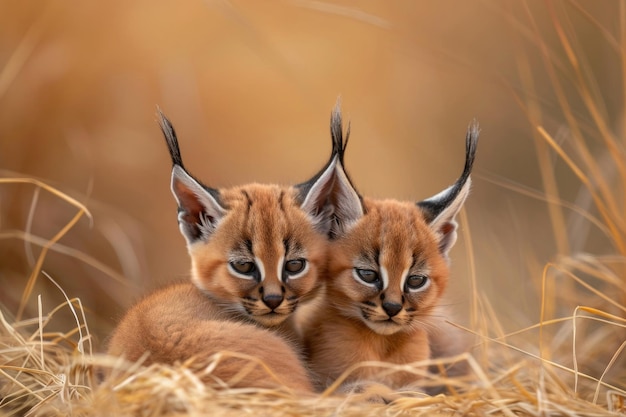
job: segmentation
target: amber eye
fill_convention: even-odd
[[[256,269],[256,265],[252,262],[246,261],[232,261],[231,263],[230,261],[230,266],[237,272],[246,275],[250,275],[254,273]]]
[[[363,269],[358,269],[357,267],[356,272],[359,278],[364,282],[370,284],[374,284],[378,282],[379,282],[379,276],[377,272],[373,270]]]
[[[428,277],[424,275],[412,275],[407,278],[405,283],[406,289],[406,290],[410,291],[411,290],[417,290],[425,286],[426,285],[428,281]]]
[[[303,259],[296,259],[288,261],[287,261],[284,266],[285,271],[289,274],[296,274],[303,271],[306,265],[306,261]]]

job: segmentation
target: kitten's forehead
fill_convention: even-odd
[[[427,251],[430,246],[434,245],[434,239],[421,213],[414,204],[390,200],[376,201],[378,200],[366,200],[367,214],[363,218],[362,229],[368,232],[371,245],[377,246],[382,258],[393,257],[394,254],[408,256],[417,253]]]
[[[284,209],[283,205],[286,194],[290,198],[290,188],[277,185],[252,183],[246,185],[224,190],[220,190],[225,199],[230,206],[237,206],[240,208],[258,209],[264,206],[275,208]]]
[[[277,185],[257,184],[248,185],[222,191],[223,196],[229,207],[233,219],[237,224],[236,230],[241,231],[243,237],[251,241],[256,248],[269,245],[296,246],[293,241],[299,241],[303,231],[308,231],[305,222],[305,217],[293,196],[293,189],[289,187],[282,187]]]
[[[390,285],[400,288],[404,279],[408,273],[426,273],[428,268],[428,261],[434,257],[439,256],[436,243],[420,211],[411,203],[405,203],[392,200],[377,200],[365,199],[365,204],[367,211],[348,238],[358,243],[353,247],[355,251],[355,267],[367,269],[376,268],[382,273],[385,288]]]

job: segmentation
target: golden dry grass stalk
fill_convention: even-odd
[[[594,307],[578,307],[569,316],[557,318],[543,317],[540,323],[513,333],[505,334],[488,302],[482,299],[475,283],[474,328],[465,330],[475,335],[478,343],[473,352],[458,357],[403,365],[365,363],[359,366],[378,367],[382,374],[399,371],[415,373],[425,387],[446,387],[448,394],[429,396],[421,392],[389,392],[381,387],[357,394],[341,395],[335,392],[341,380],[319,395],[302,397],[288,390],[230,389],[227,381],[217,381],[213,384],[203,383],[222,359],[232,354],[225,352],[214,356],[208,366],[198,369],[192,361],[175,366],[130,364],[119,359],[92,353],[92,340],[80,299],[65,296],[66,302],[49,311],[42,311],[42,295],[37,297],[38,315],[28,319],[13,319],[7,311],[0,311],[0,415],[91,416],[216,416],[266,415],[277,416],[348,416],[491,415],[514,416],[578,415],[597,416],[625,412],[626,382],[618,368],[626,343],[608,343],[626,330],[625,307],[611,294],[592,287],[572,271],[585,271],[612,286],[622,285],[623,279],[602,268],[610,259],[571,257],[557,265],[547,265],[545,269],[543,298],[558,299],[545,293],[546,281],[551,279],[550,270],[557,270],[621,314],[616,314]],[[68,308],[75,320],[63,332],[46,330],[55,315]],[[466,376],[446,376],[446,366],[460,361],[467,363],[469,371]],[[390,404],[373,403],[366,399],[379,397],[394,399]],[[30,275],[29,282],[42,274],[63,292],[62,288],[43,272]],[[250,357],[250,367],[264,365]],[[74,204],[80,213],[88,212],[81,204]],[[73,225],[73,219],[60,230],[64,232]],[[55,189],[55,195],[64,199],[64,194]],[[428,369],[438,368],[441,372],[429,373]],[[51,240],[46,247],[53,247],[56,242]]]

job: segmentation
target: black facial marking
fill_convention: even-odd
[[[369,265],[374,266],[378,266],[379,264],[380,250],[377,248],[369,248],[364,252],[362,253],[362,257]]]
[[[282,212],[285,212],[284,203],[284,190],[281,190],[280,195],[279,193],[278,201],[279,207]]]
[[[246,209],[246,213],[248,214],[253,204],[253,202],[251,198],[246,190],[243,190],[241,191],[246,200],[247,204]]]

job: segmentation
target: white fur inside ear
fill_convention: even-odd
[[[336,216],[340,233],[346,233],[363,215],[363,209],[360,197],[349,181],[341,164],[338,164],[336,169],[335,200],[335,204]]]
[[[327,203],[334,181],[334,171],[338,158],[336,155],[327,168],[319,177],[311,187],[308,192],[301,207],[309,216],[312,222],[314,228],[325,234],[330,230],[330,208]]]
[[[429,226],[438,238],[441,253],[447,258],[449,251],[455,243],[457,239],[457,232],[458,224],[455,219],[462,207],[469,193],[471,185],[471,178],[468,178],[466,182],[459,191],[457,195],[449,204],[446,208],[442,210],[437,217],[430,222]],[[455,188],[452,186],[425,201],[430,201],[435,202],[439,200],[445,200],[448,194]]]
[[[189,245],[196,242],[199,239],[206,240],[215,229],[220,219],[225,215],[226,211],[210,193],[199,183],[185,171],[182,167],[175,165],[172,170],[171,185],[171,190],[177,202],[179,209],[178,221],[181,232],[186,239]]]

